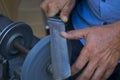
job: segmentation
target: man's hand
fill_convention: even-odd
[[[40,5],[43,10],[45,13],[47,17],[52,17],[56,15],[56,14],[60,12],[60,18],[65,22],[69,21],[68,20],[68,16],[69,18],[70,13],[73,8],[75,4],[75,0],[44,0],[41,5]]]
[[[120,25],[119,27],[120,23],[115,23],[117,24],[113,24],[102,27],[94,27],[81,30],[76,30],[72,31],[65,33],[67,32],[62,32],[61,35],[66,38],[71,39],[75,39],[77,40],[83,38],[86,40],[86,43],[77,60],[72,67],[72,73],[73,75],[77,73],[79,71],[87,64],[86,68],[85,69],[81,75],[76,79],[79,80],[107,80],[107,79],[112,73],[118,63],[118,61],[120,58]]]

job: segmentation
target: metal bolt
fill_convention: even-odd
[[[16,49],[22,53],[27,54],[29,51],[29,49],[28,49],[18,42],[16,40],[13,44],[13,45]]]
[[[50,74],[52,75],[53,73],[52,64],[49,64],[46,71]]]

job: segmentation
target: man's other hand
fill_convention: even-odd
[[[72,10],[75,4],[75,0],[44,0],[41,4],[40,6],[45,13],[47,17],[52,17],[59,13],[60,11],[60,18],[65,22],[69,21],[68,20],[68,16],[69,18],[70,13]]]
[[[111,75],[115,68],[118,63],[118,61],[120,58],[120,27],[117,25],[120,25],[120,23],[115,23],[117,24],[112,24],[102,27],[96,27],[88,28],[81,30],[75,30],[67,32],[62,32],[61,35],[65,38],[70,39],[74,39],[78,40],[82,38],[84,38],[86,41],[85,45],[80,54],[77,60],[72,66],[72,73],[73,75],[80,71],[83,67],[87,64],[86,68],[84,70],[81,75],[76,79],[79,80],[107,80],[107,78]]]

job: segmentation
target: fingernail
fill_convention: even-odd
[[[68,20],[67,16],[63,16],[62,19],[64,22],[67,22]]]

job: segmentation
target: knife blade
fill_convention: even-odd
[[[65,25],[62,21],[61,19],[54,17],[56,18],[48,18],[48,25],[50,29],[51,41],[50,45],[51,49],[51,59],[53,71],[53,76],[55,80],[63,80],[67,78],[71,75],[70,65],[69,56],[68,50],[67,41],[65,38],[61,37],[60,33],[63,31],[65,31]]]

